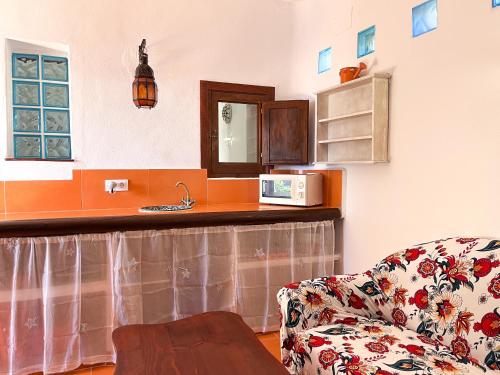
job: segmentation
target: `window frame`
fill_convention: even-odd
[[[207,170],[208,178],[240,177],[258,177],[260,173],[265,173],[269,170],[267,166],[262,165],[262,134],[261,111],[263,102],[274,101],[275,95],[275,87],[228,83],[209,81],[200,81],[200,145],[201,167]],[[257,120],[257,163],[243,163],[237,162],[233,163],[219,162],[218,157],[218,101],[234,103],[256,104],[258,113]]]
[[[9,51],[10,57],[10,69],[8,69],[9,86],[12,94],[7,103],[9,120],[8,122],[7,137],[8,146],[5,161],[62,161],[66,162],[73,161],[71,106],[71,95],[70,62],[67,52],[34,45],[31,51],[26,48],[13,48]],[[36,85],[38,90],[38,105],[16,104],[16,89],[20,83]],[[38,156],[27,156],[19,155],[15,140],[19,137],[38,137],[40,141],[40,151]],[[36,58],[37,62],[36,78],[19,77],[16,68],[16,60],[21,56]],[[46,106],[46,88],[54,86],[64,87],[66,91],[66,103],[62,106]],[[38,112],[38,130],[22,130],[18,129],[19,114],[22,110]],[[53,111],[64,112],[67,116],[67,127],[61,131],[47,129],[47,114]],[[53,59],[64,63],[65,72],[62,79],[51,77],[47,78],[45,73],[44,64],[47,59]],[[54,157],[48,154],[49,141],[54,139],[62,139],[68,143],[67,147],[68,155]]]

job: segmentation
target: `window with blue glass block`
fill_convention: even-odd
[[[24,53],[12,53],[12,112],[13,154],[16,159],[70,160],[72,156],[71,149],[71,140],[68,59],[64,56],[53,56]]]
[[[332,57],[332,48],[330,47],[319,52],[318,61],[318,74],[320,74],[327,71],[331,69]]]
[[[417,37],[421,35],[429,32],[436,29],[438,26],[438,19],[437,0],[429,0],[417,6],[412,9],[412,29],[413,37]]]
[[[500,6],[500,0],[492,0],[492,3],[493,7],[497,7]]]
[[[375,51],[375,39],[376,27],[372,26],[358,33],[357,48],[357,57],[360,58],[372,53]]]

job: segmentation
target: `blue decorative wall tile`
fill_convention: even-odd
[[[41,136],[29,135],[22,135],[14,134],[14,154],[15,158],[42,158],[41,140]]]
[[[13,128],[14,132],[29,132],[36,133],[40,132],[41,125],[41,115],[39,109],[31,108],[13,108]]]
[[[39,56],[31,54],[24,54],[12,53],[12,78],[31,79],[39,79]]]
[[[417,6],[412,9],[412,26],[413,38],[436,29],[438,25],[437,0],[429,0]]]
[[[40,90],[38,82],[26,81],[13,81],[13,105],[34,106],[40,106]]]
[[[332,55],[332,48],[330,47],[319,52],[318,63],[318,74],[320,74],[327,71],[331,69]]]
[[[372,26],[358,33],[357,50],[357,57],[359,58],[365,56],[374,52],[375,50],[375,41],[376,27]]]
[[[71,141],[69,136],[45,136],[45,159],[57,159],[61,160],[66,159],[71,159]]]
[[[492,0],[492,3],[493,7],[497,7],[500,6],[500,0]]]
[[[68,85],[63,84],[43,83],[43,105],[47,107],[68,108],[69,106],[69,92]]]
[[[42,79],[52,81],[61,81],[68,82],[68,59],[64,57],[47,56],[43,55],[42,58]]]

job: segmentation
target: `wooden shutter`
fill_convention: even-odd
[[[289,101],[278,101],[264,102],[262,105],[262,161],[263,165],[289,164],[308,164],[308,132],[309,100],[291,100]]]

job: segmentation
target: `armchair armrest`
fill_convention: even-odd
[[[294,283],[286,285],[279,291],[277,297],[280,308],[281,319],[280,332],[282,345],[281,354],[284,361],[288,358],[289,352],[293,349],[298,333],[305,330],[334,323],[342,315],[353,314],[370,318],[379,318],[382,314],[380,310],[380,305],[384,305],[387,300],[371,277],[371,272],[355,275],[341,275],[321,278]]]

